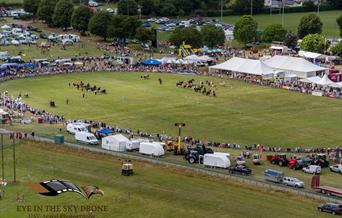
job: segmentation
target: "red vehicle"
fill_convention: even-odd
[[[281,166],[288,166],[289,162],[289,160],[286,156],[286,154],[276,154],[274,155],[267,155],[267,160],[271,162],[273,164]]]
[[[334,187],[324,186],[320,186],[320,176],[318,175],[316,175],[312,177],[311,188],[320,192],[324,194],[337,196],[342,198],[342,189],[339,189]]]

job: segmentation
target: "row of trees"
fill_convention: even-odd
[[[197,0],[130,0],[120,0],[118,3],[118,13],[125,15],[134,15],[138,13],[139,6],[140,6],[142,15],[176,16],[177,15],[182,16],[192,14],[204,15],[210,10],[220,10],[222,5],[223,9],[227,9],[237,14],[249,13],[251,8],[251,1],[253,6],[253,14],[264,12],[264,0]],[[342,9],[342,5],[341,0],[328,0],[324,4],[336,9]],[[317,6],[311,1],[304,2],[305,7],[310,9],[315,10]]]
[[[214,25],[205,25],[200,31],[193,27],[183,28],[184,29],[179,28],[175,29],[171,35],[169,39],[169,40],[173,45],[178,46],[179,46],[184,42],[192,46],[192,47],[199,48],[203,46],[204,45],[210,48],[212,48],[223,45],[225,41],[225,34],[221,27],[217,27]]]
[[[300,20],[297,31],[297,35],[285,29],[279,24],[273,24],[267,27],[261,35],[257,30],[258,28],[258,24],[255,19],[251,16],[243,16],[236,22],[234,32],[234,38],[240,42],[245,44],[251,42],[262,41],[268,43],[274,41],[279,41],[283,42],[288,46],[293,48],[297,43],[298,38],[303,39],[300,47],[304,50],[316,52],[322,52],[327,48],[324,38],[321,36],[323,24],[320,19],[316,14],[308,14],[310,15],[303,16]],[[342,15],[337,19],[337,23],[340,29],[340,34],[342,37]]]

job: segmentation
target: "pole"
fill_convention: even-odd
[[[253,0],[251,0],[251,4],[250,13],[252,17],[253,15]]]
[[[223,0],[221,0],[221,15],[220,13],[221,17],[221,23],[223,20]]]
[[[3,183],[5,179],[4,168],[4,149],[3,138],[3,134],[1,134],[1,153],[2,167],[2,179]]]
[[[319,16],[320,4],[320,0],[317,0],[317,13]]]
[[[16,160],[15,145],[15,139],[13,136],[13,162],[14,172],[13,177],[15,183],[16,181]]]
[[[282,0],[282,27],[284,27],[284,0]]]

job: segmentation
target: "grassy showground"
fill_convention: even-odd
[[[218,85],[216,89],[217,97],[208,97],[188,89],[177,88],[175,83],[180,80],[187,80],[195,78],[197,83],[201,80],[212,80],[217,84],[222,80],[210,77],[188,76],[165,74],[150,74],[150,80],[140,80],[140,73],[82,73],[9,81],[0,85],[0,91],[8,90],[13,95],[28,92],[30,97],[24,100],[30,105],[56,113],[62,114],[71,119],[83,119],[103,121],[111,125],[148,131],[176,135],[177,131],[174,126],[174,122],[183,122],[187,124],[183,134],[193,136],[202,140],[213,140],[231,143],[238,143],[249,144],[260,143],[265,145],[284,146],[332,146],[339,145],[342,140],[342,118],[341,114],[342,104],[340,100],[311,96],[288,91],[248,84],[236,81],[226,81],[225,88]],[[82,92],[67,85],[81,80],[105,88],[109,94],[96,96],[92,93],[86,93],[85,98],[82,98]],[[42,127],[35,128],[37,133],[49,133],[50,129]],[[49,108],[49,102],[52,98],[56,102],[57,108]],[[159,85],[157,78],[162,78],[163,84]],[[50,133],[54,133],[57,131],[52,129]],[[69,105],[65,103],[69,98]]]
[[[124,177],[120,175],[120,161],[116,158],[104,155],[100,155],[58,146],[25,142],[17,146],[17,160],[18,167],[17,176],[20,183],[5,187],[5,199],[1,200],[0,209],[0,216],[8,218],[29,217],[29,214],[50,215],[66,214],[71,215],[87,215],[87,212],[54,212],[47,212],[43,209],[43,212],[23,212],[22,206],[43,206],[44,209],[47,205],[77,208],[87,205],[108,207],[105,212],[94,211],[92,214],[96,217],[236,217],[327,217],[331,216],[318,212],[316,208],[319,202],[314,200],[306,199],[286,193],[271,191],[265,191],[235,183],[169,167],[165,167],[134,161],[134,169],[136,174],[132,177]],[[43,196],[30,189],[27,185],[54,178],[69,180],[79,186],[94,184],[104,191],[104,196],[93,196],[89,201],[77,194],[73,193],[62,194],[56,197],[49,197]],[[10,180],[12,176],[10,149],[5,149],[6,163],[6,177]]]
[[[339,37],[339,30],[336,21],[337,17],[342,14],[341,10],[337,10],[335,11],[323,11],[318,14],[320,18],[323,23],[323,35],[327,37]],[[255,15],[253,16],[258,23],[258,29],[264,30],[267,26],[271,24],[282,23],[282,16],[275,12],[271,15],[269,14]],[[299,23],[302,16],[316,12],[305,12],[301,13],[289,13],[285,14],[284,19],[284,25],[286,29],[292,31],[297,32],[297,28]],[[227,16],[223,18],[223,22],[229,23],[234,25],[241,16]]]

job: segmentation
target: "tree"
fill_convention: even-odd
[[[137,15],[138,11],[138,5],[135,0],[120,0],[118,4],[118,14],[123,15]]]
[[[268,26],[267,26],[262,36],[262,41],[265,42],[279,41],[283,41],[285,38],[287,31],[283,28],[281,24],[272,24]]]
[[[333,55],[342,56],[342,42],[341,40],[338,44],[331,48],[331,52]]]
[[[318,33],[318,34],[322,33],[322,28],[323,24],[320,19],[316,14],[310,14],[302,17],[298,26],[298,37],[301,38],[302,38],[309,34],[314,34]]]
[[[336,20],[340,30],[340,35],[342,38],[342,14],[336,19],[338,20]]]
[[[332,7],[335,9],[342,9],[342,1],[340,0],[327,0],[327,3]]]
[[[257,33],[257,29],[258,25],[257,23],[253,17],[248,15],[244,15],[236,22],[234,30],[234,38],[241,42],[245,44],[251,42],[256,39]]]
[[[150,15],[155,13],[158,6],[158,3],[160,3],[153,0],[140,0],[138,4],[142,6],[141,11],[141,13],[144,15]]]
[[[232,9],[237,12],[244,13],[250,13],[251,5],[251,4],[250,0],[235,0],[235,1],[232,5]],[[253,13],[260,13],[264,7],[264,0],[253,0]]]
[[[112,37],[120,40],[124,43],[126,43],[126,39],[129,38],[136,36],[136,32],[139,27],[140,27],[142,23],[135,17],[129,16],[114,16],[110,22],[108,32],[111,38]]]
[[[141,42],[145,43],[149,41],[152,41],[154,36],[154,34],[152,30],[153,29],[148,28],[140,27],[136,30],[136,38]]]
[[[296,34],[295,36],[295,34],[291,32],[287,32],[287,34],[285,36],[284,40],[284,44],[290,48],[294,49],[297,45],[298,38]]]
[[[317,34],[310,34],[306,36],[305,36],[302,41],[300,45],[301,50],[313,52],[322,53],[324,50],[325,44],[325,40],[321,35]]]
[[[65,29],[70,26],[71,19],[74,8],[74,6],[71,0],[59,0],[55,7],[55,8],[53,16],[53,21],[55,26],[64,28]]]
[[[88,27],[89,21],[91,18],[93,14],[88,7],[82,5],[76,9],[74,11],[71,18],[71,26],[76,30],[77,30],[83,34],[88,30]]]
[[[177,10],[175,6],[171,3],[170,2],[166,2],[161,4],[160,5],[159,15],[162,16],[173,16],[177,15]]]
[[[223,45],[225,41],[225,34],[222,28],[218,27],[214,25],[210,24],[203,27],[201,31],[203,39],[203,44],[209,47],[210,48],[212,48]]]
[[[203,46],[202,37],[201,33],[195,28],[193,27],[189,27],[187,28],[182,29],[180,28],[176,28],[172,33],[170,36],[169,41],[174,45],[178,47],[184,42],[187,44],[188,44],[195,48],[199,48]]]
[[[88,28],[89,32],[93,34],[101,37],[105,40],[109,37],[109,27],[112,21],[113,16],[110,13],[102,11],[101,12],[95,13],[91,18],[89,21]]]
[[[23,5],[25,11],[33,14],[34,17],[37,13],[40,1],[41,0],[24,0]]]
[[[42,20],[44,20],[50,27],[53,23],[53,19],[52,18],[56,4],[56,1],[54,0],[41,0],[39,4],[37,12],[37,16]]]

